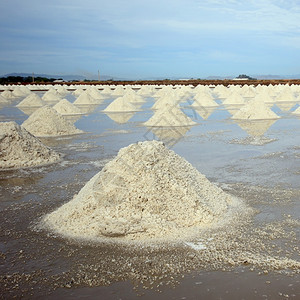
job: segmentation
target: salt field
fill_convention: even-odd
[[[209,86],[133,85],[120,86],[108,85],[56,85],[0,86],[0,182],[0,229],[0,273],[1,299],[14,298],[74,299],[78,298],[131,299],[300,299],[300,262],[299,258],[300,236],[300,85],[271,85],[213,85]]]

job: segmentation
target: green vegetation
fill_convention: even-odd
[[[9,76],[5,77],[0,77],[0,84],[9,84],[26,83],[32,83],[33,81],[32,76],[23,77],[21,76]],[[38,77],[34,77],[34,82],[37,83],[46,83],[53,82],[58,79],[54,78]],[[61,78],[57,80],[62,80]]]
[[[236,76],[237,79],[241,79],[254,80],[258,80],[255,78],[253,78],[244,74],[240,74],[237,78]]]

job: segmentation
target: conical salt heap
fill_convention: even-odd
[[[143,123],[146,126],[161,126],[165,127],[176,126],[191,126],[196,124],[196,122],[195,122],[191,119],[178,107],[167,103],[163,109],[156,111],[154,115],[147,121]]]
[[[153,110],[157,110],[159,111],[164,109],[166,105],[175,106],[179,107],[179,98],[175,97],[176,96],[170,97],[166,95],[159,98],[155,102],[152,106],[151,109]]]
[[[245,102],[244,98],[241,96],[239,92],[235,91],[234,90],[231,94],[226,97],[225,101],[223,101],[223,104],[226,105],[243,105]]]
[[[12,92],[15,97],[21,97],[29,95],[31,92],[27,87],[23,86],[18,86],[12,91],[14,92]]]
[[[71,103],[66,99],[62,99],[61,101],[56,104],[53,108],[59,113],[62,115],[69,115],[82,114],[81,110],[73,104]]]
[[[95,99],[98,100],[99,105],[105,98],[99,91],[96,87],[90,87],[87,89],[87,93]]]
[[[80,95],[74,102],[75,105],[92,105],[99,104],[99,100],[96,99],[91,96],[88,92],[89,91],[85,91],[80,94]]]
[[[120,150],[116,158],[105,165],[103,169],[90,180],[72,200],[43,218],[41,226],[65,237],[100,241],[109,238],[115,240],[138,240],[157,239],[162,240],[171,239],[182,239],[195,234],[199,234],[200,229],[218,225],[228,217],[227,213],[241,206],[239,200],[227,194],[213,184],[203,175],[196,170],[191,164],[171,150],[167,149],[162,142],[154,141],[147,141],[130,145]]]
[[[273,119],[277,119],[280,117],[275,113],[263,102],[259,99],[254,99],[250,101],[232,116],[232,119],[243,119],[245,120],[250,119],[254,120]]]
[[[127,98],[122,97],[118,97],[103,110],[105,112],[130,112],[139,111],[139,110],[136,106],[129,102]]]
[[[26,130],[14,122],[0,122],[0,170],[7,169],[12,169],[26,167],[30,167],[47,164],[54,163],[60,159],[60,155],[53,150],[42,144],[39,139],[32,135]]]
[[[37,94],[33,93],[32,93],[29,95],[17,105],[15,106],[20,107],[40,107],[44,105],[43,101],[41,99]]]
[[[14,99],[15,97],[11,91],[7,90],[6,90],[2,92],[1,91],[1,96],[7,99]]]
[[[210,94],[203,92],[199,92],[194,96],[194,100],[195,100],[191,106],[194,107],[203,107],[201,106],[210,107],[215,107],[219,105],[214,101],[212,96]]]
[[[46,136],[53,136],[70,135],[82,133],[83,131],[76,128],[73,124],[68,121],[60,114],[54,109],[48,106],[43,106],[45,107],[40,108],[33,113],[28,119],[23,122],[22,126],[28,131],[32,134],[39,137]]]
[[[49,89],[42,97],[42,100],[48,102],[57,102],[61,100],[62,98],[62,97],[57,91],[53,89]]]

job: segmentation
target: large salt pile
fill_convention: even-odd
[[[270,109],[264,102],[260,101],[260,99],[255,99],[254,97],[254,99],[250,101],[232,116],[232,119],[262,119],[260,120],[267,119],[276,119],[280,117]]]
[[[39,139],[38,139],[32,135],[26,130],[14,122],[0,122],[0,170],[6,169],[10,169],[36,166],[46,164],[54,163],[60,159],[60,155],[53,150],[47,147],[41,143]]]
[[[62,99],[61,101],[56,104],[53,108],[59,113],[62,115],[69,115],[82,114],[81,110],[77,107],[71,103],[66,99]]]
[[[129,102],[127,98],[123,97],[119,97],[116,99],[111,103],[103,110],[106,112],[132,112],[140,110],[136,107],[136,106]]]
[[[44,105],[43,101],[41,99],[37,94],[33,93],[32,93],[29,95],[17,105],[15,106],[20,107],[40,107]]]
[[[210,227],[218,224],[227,217],[226,213],[240,206],[240,202],[213,184],[184,159],[165,147],[163,143],[155,141],[148,141],[130,145],[120,150],[116,158],[105,165],[103,169],[90,180],[72,200],[44,217],[41,223],[43,227],[51,230],[60,235],[72,238],[101,241],[105,238],[132,240],[159,239],[182,239],[194,234],[199,234],[199,229]]]
[[[179,107],[171,105],[167,103],[163,109],[156,111],[154,115],[147,121],[143,124],[146,126],[163,126],[167,127],[172,126],[189,126],[197,124],[192,120],[183,112],[181,110]]]
[[[69,135],[78,134],[83,132],[75,127],[73,124],[68,121],[53,108],[48,106],[43,106],[45,107],[40,108],[33,113],[28,119],[23,122],[22,126],[33,135],[41,137],[42,136],[52,136]]]

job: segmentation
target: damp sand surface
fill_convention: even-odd
[[[80,136],[41,138],[42,143],[65,155],[64,159],[56,164],[29,169],[5,171],[0,173],[0,211],[1,233],[0,238],[1,298],[22,297],[44,297],[48,299],[100,298],[107,299],[219,299],[298,299],[300,292],[299,267],[291,262],[299,261],[299,238],[300,188],[299,183],[300,119],[293,115],[274,110],[281,117],[259,136],[251,136],[234,121],[224,107],[217,107],[205,121],[187,105],[183,110],[197,125],[183,131],[170,127],[165,143],[187,160],[210,180],[231,195],[242,198],[256,212],[245,220],[237,220],[237,224],[223,231],[207,232],[197,239],[181,243],[134,245],[107,243],[86,243],[64,239],[49,232],[34,230],[35,224],[44,216],[72,199],[93,175],[98,173],[106,163],[116,156],[119,149],[137,141],[157,139],[155,132],[143,125],[154,113],[149,109],[154,102],[150,97],[141,109],[127,122],[120,125],[101,112],[113,99],[108,99],[89,114],[83,116],[75,123],[76,127],[88,133]],[[1,121],[15,120],[19,125],[28,117],[15,107],[5,107],[0,110]],[[260,144],[250,143],[251,139],[262,140]],[[272,141],[263,144],[263,137]],[[277,263],[269,259],[276,257]]]

